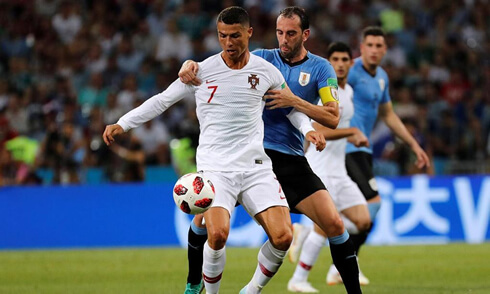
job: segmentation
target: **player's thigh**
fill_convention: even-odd
[[[261,169],[243,173],[242,190],[238,198],[238,200],[249,214],[253,217],[257,214],[271,207],[277,206],[286,207],[288,210],[288,204],[283,191],[279,183],[271,169]]]
[[[363,204],[359,205],[355,205],[341,211],[342,214],[347,218],[353,222],[358,228],[361,231],[369,229],[371,222],[369,211],[366,204]]]
[[[329,236],[335,236],[343,233],[343,224],[339,214],[329,193],[327,190],[319,190],[301,201],[296,207],[296,209],[307,216],[325,232]]]
[[[346,154],[346,167],[349,177],[356,183],[366,199],[369,200],[379,195],[377,186],[376,181],[374,177],[372,159],[372,155],[365,152],[354,152]]]
[[[204,213],[208,235],[208,240],[209,246],[213,249],[218,250],[224,247],[226,243],[227,239],[229,235],[230,225],[230,217],[229,213],[225,208],[221,207],[212,207]]]
[[[215,197],[211,207],[221,207],[227,210],[230,216],[233,212],[240,193],[240,184],[236,184],[241,182],[241,173],[228,172],[203,171],[203,175],[212,182],[215,189]]]

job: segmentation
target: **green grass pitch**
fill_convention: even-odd
[[[186,251],[182,249],[168,248],[124,249],[62,250],[30,251],[0,251],[0,293],[119,293],[183,293],[187,268]],[[363,288],[364,293],[415,293],[419,294],[452,293],[490,293],[490,243],[475,245],[462,244],[401,246],[366,246],[362,249],[360,257],[362,271],[371,279],[371,284]],[[227,248],[227,261],[220,293],[237,293],[250,278],[255,268],[258,248]],[[310,281],[323,293],[345,293],[343,286],[326,286],[325,275],[330,263],[329,249],[325,248],[310,275]],[[294,270],[294,265],[285,260],[284,265],[262,293],[287,293],[286,284]]]

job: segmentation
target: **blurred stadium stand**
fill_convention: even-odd
[[[306,45],[311,52],[324,56],[328,44],[333,41],[344,41],[352,46],[355,56],[359,55],[359,34],[364,26],[379,24],[387,31],[388,52],[383,65],[390,77],[390,90],[395,110],[433,159],[434,166],[429,175],[490,173],[490,58],[490,7],[486,0],[466,0],[454,1],[432,0],[365,1],[353,0],[244,1],[186,0],[110,0],[104,1],[8,0],[0,2],[0,187],[6,185],[173,181],[176,176],[172,171],[169,143],[172,138],[195,137],[198,129],[191,99],[183,101],[149,124],[120,139],[115,147],[109,149],[100,141],[105,124],[114,123],[121,115],[167,87],[176,77],[182,61],[188,58],[201,60],[219,51],[214,22],[216,15],[224,6],[237,5],[245,6],[251,15],[254,32],[250,48],[273,48],[277,45],[274,29],[276,15],[282,7],[293,4],[305,7],[310,13],[312,34]],[[383,125],[378,124],[373,138],[377,174],[394,176],[420,173],[412,165],[413,159],[406,147],[392,137]]]

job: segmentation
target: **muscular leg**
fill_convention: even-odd
[[[288,208],[280,206],[270,207],[270,208],[255,215],[255,219],[261,224],[269,238],[263,245],[260,250],[258,256],[258,264],[252,279],[245,288],[247,292],[239,292],[250,294],[260,293],[261,289],[265,286],[278,270],[281,265],[289,247],[292,241],[292,226]]]
[[[344,285],[348,293],[362,293],[360,287],[358,277],[358,268],[357,261],[353,245],[347,232],[344,228],[343,223],[327,190],[319,190],[300,202],[295,208],[307,216],[325,232],[329,240],[331,253],[333,261],[339,271],[344,282]]]
[[[228,211],[221,207],[213,207],[204,213],[208,235],[208,241],[204,244],[203,261],[203,276],[206,292],[210,294],[214,293],[218,293],[222,275],[226,261],[225,248],[226,241],[228,237],[230,225],[230,216]]]
[[[352,233],[357,233],[369,230],[371,226],[371,220],[368,209],[367,205],[357,205],[345,209],[341,211],[341,217],[345,218],[344,223],[346,228],[352,236]],[[348,227],[347,222],[351,222],[355,228],[351,228]]]

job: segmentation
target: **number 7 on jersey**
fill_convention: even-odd
[[[212,93],[211,93],[210,97],[207,102],[207,103],[211,103],[210,102],[212,99],[218,87],[219,86],[208,86],[208,89],[213,89]]]

